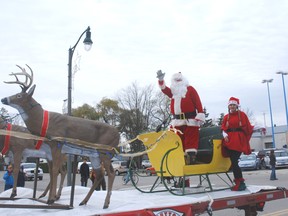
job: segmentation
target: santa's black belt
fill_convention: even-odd
[[[243,130],[240,128],[231,128],[227,129],[227,132],[240,132]]]
[[[173,115],[174,119],[184,119],[195,118],[196,116],[196,112],[189,112],[187,113],[182,113],[177,115]]]

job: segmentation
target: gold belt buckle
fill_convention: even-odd
[[[181,120],[186,119],[185,117],[185,113],[180,113],[180,115],[179,115]]]

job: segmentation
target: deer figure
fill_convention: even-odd
[[[17,183],[18,175],[22,158],[33,157],[39,158],[43,158],[47,159],[49,168],[51,167],[52,162],[52,158],[50,148],[45,142],[39,150],[35,150],[35,141],[31,139],[23,139],[11,136],[5,135],[0,135],[0,149],[2,149],[2,154],[11,153],[12,155],[14,168],[13,171],[14,183],[12,191],[10,198],[13,198],[17,196]],[[59,173],[61,174],[60,185],[56,197],[57,201],[60,198],[65,178],[67,172],[64,164],[66,161],[66,156],[62,154],[62,160],[59,165]],[[0,115],[0,129],[10,130],[13,131],[25,133],[31,133],[24,127],[7,123]],[[50,182],[46,188],[44,192],[40,196],[40,198],[46,196],[47,192],[48,192],[50,187]]]
[[[108,186],[103,208],[108,208],[109,206],[113,183],[115,178],[114,170],[111,164],[111,159],[115,153],[114,149],[119,144],[120,136],[116,128],[112,126],[102,122],[79,118],[60,114],[60,113],[45,111],[40,104],[32,97],[36,87],[35,83],[31,88],[33,81],[33,70],[27,65],[26,65],[29,69],[31,74],[27,73],[25,69],[17,65],[21,72],[9,74],[16,78],[16,81],[4,82],[8,84],[17,84],[21,86],[22,91],[15,95],[1,99],[1,102],[6,105],[16,108],[21,115],[28,129],[32,134],[47,138],[56,137],[64,137],[102,145],[106,145],[112,148],[103,150],[99,149],[99,159],[100,157],[99,167],[96,171],[100,179],[104,177],[101,171],[100,162],[103,162],[105,170],[107,171],[108,179]],[[51,181],[48,203],[53,203],[55,200],[58,168],[53,164],[60,164],[59,160],[62,146],[56,141],[49,141],[48,143],[51,149],[53,162]],[[89,192],[80,205],[86,204],[100,181],[95,181]],[[21,82],[18,78],[20,76],[24,76],[26,80]]]

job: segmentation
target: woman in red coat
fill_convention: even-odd
[[[246,186],[243,177],[242,172],[238,164],[239,157],[243,153],[249,155],[251,152],[249,141],[253,132],[253,126],[251,126],[250,122],[246,114],[238,109],[239,107],[239,99],[234,97],[230,97],[228,104],[228,114],[225,115],[221,127],[224,139],[223,142],[224,147],[228,150],[229,155],[232,165],[232,170],[233,172],[235,185],[230,190],[238,191],[245,190]]]

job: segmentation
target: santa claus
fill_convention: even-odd
[[[199,139],[199,128],[201,124],[205,121],[205,116],[200,98],[196,90],[188,83],[187,79],[183,76],[181,72],[177,73],[172,76],[171,84],[170,88],[166,86],[164,79],[165,74],[160,69],[157,74],[158,81],[161,91],[171,99],[171,103],[170,108],[173,119],[171,122],[171,126],[179,131],[178,134],[181,138],[184,150],[186,155],[189,155],[189,164],[194,164],[196,161],[196,156],[198,147]]]

